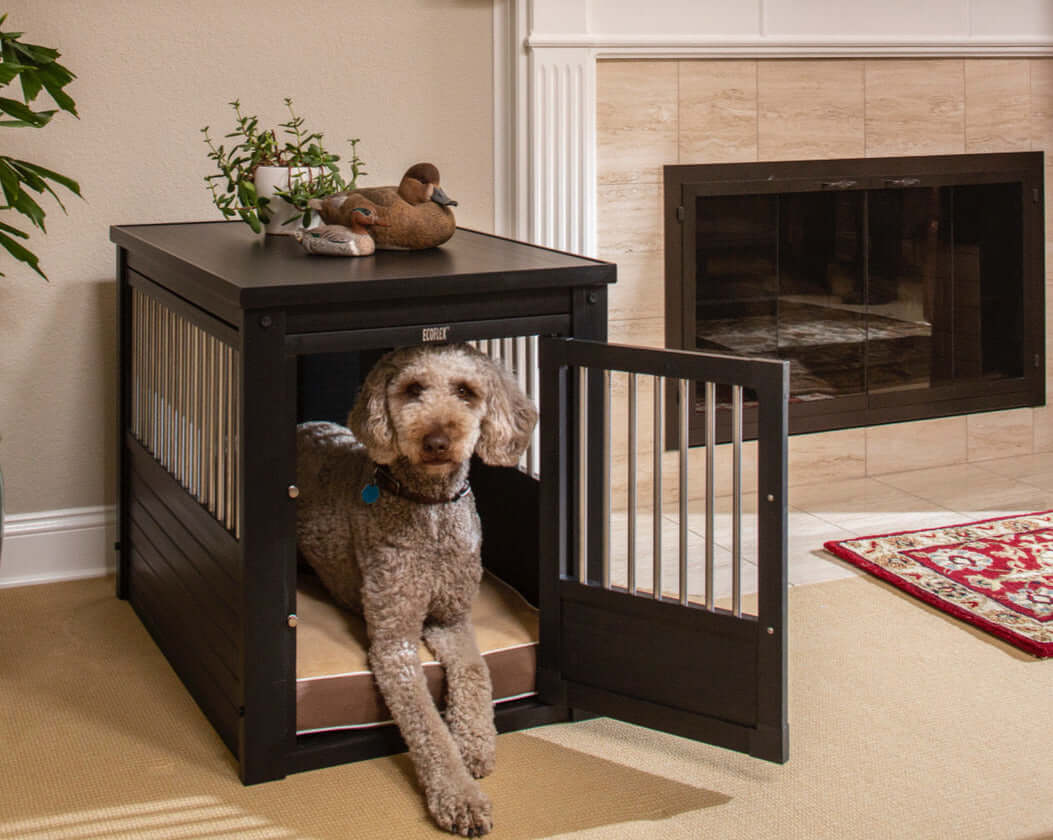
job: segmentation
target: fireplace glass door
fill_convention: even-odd
[[[969,179],[941,173],[846,176],[836,171],[831,177],[736,182],[680,183],[669,198],[684,202],[673,230],[682,236],[681,260],[669,259],[667,274],[682,277],[681,286],[666,283],[669,346],[790,361],[791,431],[801,432],[1041,403],[1042,291],[1041,240],[1034,235],[1032,189],[1017,175],[982,172]],[[698,388],[692,443],[700,443],[706,409]],[[717,434],[722,438],[729,395],[717,391]],[[670,169],[705,170],[711,167],[667,167],[667,195]]]

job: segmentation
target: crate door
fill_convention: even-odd
[[[786,664],[786,451],[788,368],[785,362],[547,338],[540,346],[542,586],[538,684],[544,700],[640,724],[780,762],[788,758]],[[705,413],[707,433],[705,446],[687,449],[688,414],[695,409]],[[758,407],[758,440],[741,440],[743,402]],[[731,414],[732,443],[715,446],[714,420],[722,411]],[[667,405],[676,405],[677,418],[666,418]]]

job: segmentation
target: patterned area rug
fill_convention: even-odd
[[[1047,512],[985,520],[962,525],[827,542],[826,550],[949,614],[970,623],[1039,658],[1053,657],[1053,510]]]

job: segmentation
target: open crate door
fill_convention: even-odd
[[[540,343],[542,566],[538,686],[544,700],[650,727],[780,762],[788,759],[786,649],[787,630],[786,495],[788,366],[785,362],[547,338]],[[707,431],[705,447],[687,449],[687,415],[697,407],[704,408]],[[757,405],[759,419],[757,443],[741,441],[743,399]],[[716,448],[715,416],[725,410],[732,415],[732,443]],[[668,420],[676,440],[663,444]],[[665,418],[667,402],[674,416]]]

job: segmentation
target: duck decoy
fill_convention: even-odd
[[[337,256],[366,256],[374,253],[376,245],[366,226],[383,225],[370,208],[355,207],[348,214],[349,226],[334,224],[328,224],[306,229],[300,229],[295,232],[295,237],[307,253]]]
[[[309,206],[317,212],[327,224],[349,224],[352,214],[358,209],[371,209],[376,219],[372,235],[376,248],[414,250],[437,246],[447,241],[457,228],[451,207],[458,204],[441,189],[438,169],[431,163],[418,163],[407,170],[398,186],[387,186],[357,189],[310,201]]]

